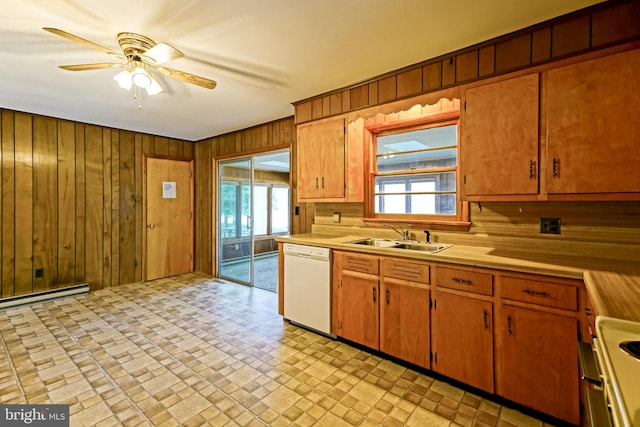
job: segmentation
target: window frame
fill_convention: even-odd
[[[466,231],[470,228],[469,215],[469,202],[461,200],[460,159],[460,111],[456,110],[443,113],[437,113],[409,119],[380,123],[365,124],[364,131],[365,146],[369,153],[366,157],[365,174],[365,215],[363,220],[366,225],[380,225],[385,222],[419,226],[428,226],[432,229]],[[430,168],[428,172],[455,171],[456,177],[456,215],[424,214],[388,214],[375,212],[375,179],[376,175],[385,176],[393,176],[393,173],[377,173],[376,163],[377,149],[377,138],[380,136],[457,124],[456,167]],[[407,175],[407,171],[402,171],[397,175]],[[425,174],[422,169],[415,174]]]

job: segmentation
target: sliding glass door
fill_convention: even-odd
[[[253,239],[252,188],[253,190],[252,159],[245,160],[234,160],[219,162],[218,166],[219,200],[219,221],[218,225],[219,243],[218,247],[219,261],[219,275],[245,284],[251,284],[252,280]]]
[[[277,244],[275,240],[276,235],[289,233],[290,223],[289,150],[283,150],[252,156],[218,161],[217,166],[218,199],[217,208],[217,269],[219,277],[277,292]]]

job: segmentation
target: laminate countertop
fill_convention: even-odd
[[[434,253],[388,248],[372,247],[351,244],[347,242],[367,237],[360,235],[335,235],[309,233],[295,235],[281,236],[275,239],[280,242],[326,247],[333,249],[347,250],[382,255],[418,259],[429,261],[506,270],[584,280],[587,289],[597,314],[636,321],[640,321],[640,264],[592,257],[570,256],[559,254],[545,254],[523,251],[510,251],[478,246],[455,245],[440,252]]]
[[[589,270],[584,273],[584,282],[592,302],[597,315],[605,316],[640,322],[640,268],[638,271],[624,272],[600,271],[595,271]]]

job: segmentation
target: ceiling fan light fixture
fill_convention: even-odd
[[[130,89],[133,83],[131,72],[127,70],[124,70],[112,78],[117,82],[120,87],[126,90]]]
[[[152,85],[152,80],[149,74],[141,67],[136,67],[131,74],[131,78],[133,82],[137,87],[146,89]]]
[[[146,89],[148,95],[156,95],[164,91],[162,87],[159,83],[153,76],[153,75],[149,74],[148,76],[151,83],[149,85]]]

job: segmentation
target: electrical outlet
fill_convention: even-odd
[[[560,218],[540,218],[540,233],[547,234],[561,234],[561,222]]]

